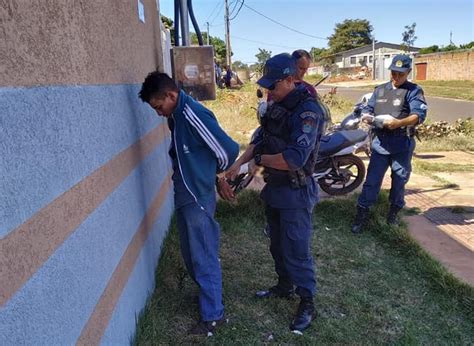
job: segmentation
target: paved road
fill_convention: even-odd
[[[427,96],[427,101],[429,109],[428,116],[431,121],[437,121],[444,120],[449,122],[453,122],[460,118],[467,118],[469,117],[474,118],[474,102],[470,101],[466,101],[433,97]],[[360,99],[363,94],[370,92],[369,90],[343,87],[337,87],[337,94],[347,98],[354,102]],[[331,89],[323,85],[317,88],[318,92],[325,94]]]

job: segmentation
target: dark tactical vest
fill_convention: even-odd
[[[408,90],[404,88],[402,88],[387,90],[382,87],[377,92],[375,101],[374,114],[377,115],[388,114],[398,119],[406,118],[410,113],[409,105],[405,101]],[[414,126],[396,128],[395,130],[390,130],[385,128],[381,129],[377,129],[373,132],[377,135],[413,136],[415,134],[415,130]]]
[[[379,88],[376,95],[374,111],[375,115],[389,114],[394,117],[398,119],[406,118],[409,114],[409,109],[406,105],[405,100],[406,95],[408,91],[407,89],[397,89],[387,90],[384,88]]]
[[[290,129],[288,123],[290,116],[296,108],[304,102],[308,101],[317,103],[317,100],[307,93],[302,91],[295,95],[295,99],[288,109],[278,103],[273,103],[261,119],[262,135],[263,139],[261,143],[257,145],[254,151],[255,154],[277,154],[283,152],[290,141]],[[295,187],[300,187],[305,185],[305,177],[313,173],[317,157],[317,152],[319,148],[319,138],[318,138],[314,149],[303,168],[295,171],[284,171],[271,168],[265,168],[265,175],[268,181],[274,180],[278,180],[277,176],[288,178],[292,186],[291,181],[297,180]],[[319,137],[322,134],[318,133]]]

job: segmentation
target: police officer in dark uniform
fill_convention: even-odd
[[[273,257],[278,278],[278,283],[267,290],[257,292],[257,297],[262,298],[276,297],[280,298],[289,297],[295,292],[301,298],[298,310],[290,326],[291,331],[302,331],[310,325],[314,315],[313,297],[316,290],[316,283],[310,247],[312,228],[311,216],[313,208],[318,199],[318,187],[312,176],[325,118],[324,109],[303,85],[295,86],[294,80],[295,60],[290,54],[282,53],[271,58],[265,63],[263,76],[256,83],[269,91],[272,101],[261,120],[261,129],[252,141],[248,148],[227,172],[227,177],[233,179],[243,163],[250,161],[249,166],[251,171],[257,166],[264,167],[264,179],[266,184],[260,194],[266,205],[266,216],[271,238],[270,251]]]
[[[408,182],[411,170],[411,160],[415,146],[414,134],[416,125],[421,123],[425,120],[427,107],[422,88],[406,80],[411,70],[411,59],[406,55],[395,55],[389,68],[391,72],[391,81],[375,88],[373,95],[364,109],[362,119],[368,119],[375,124],[374,137],[372,143],[372,151],[366,179],[362,192],[358,199],[357,214],[350,230],[355,234],[360,233],[366,221],[369,209],[376,201],[386,170],[390,167],[392,172],[391,176],[392,180],[389,198],[390,207],[387,219],[387,224],[395,224],[397,214],[405,205],[404,198],[405,184]]]

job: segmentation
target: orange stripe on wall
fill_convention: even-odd
[[[100,298],[82,331],[76,345],[98,345],[107,327],[116,304],[127,282],[142,248],[152,228],[153,223],[168,192],[171,182],[171,175],[169,174],[162,183],[159,190],[141,222],[135,234],[118,264]]]
[[[146,156],[165,138],[167,131],[165,125],[161,124],[153,129],[132,145],[118,154],[112,159],[89,175],[36,213],[32,217],[12,231],[0,241],[0,306],[4,305],[15,293],[57,249],[78,226],[105,200],[142,160]]]

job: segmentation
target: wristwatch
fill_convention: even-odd
[[[261,166],[261,154],[256,154],[254,157],[254,161],[256,165]]]

